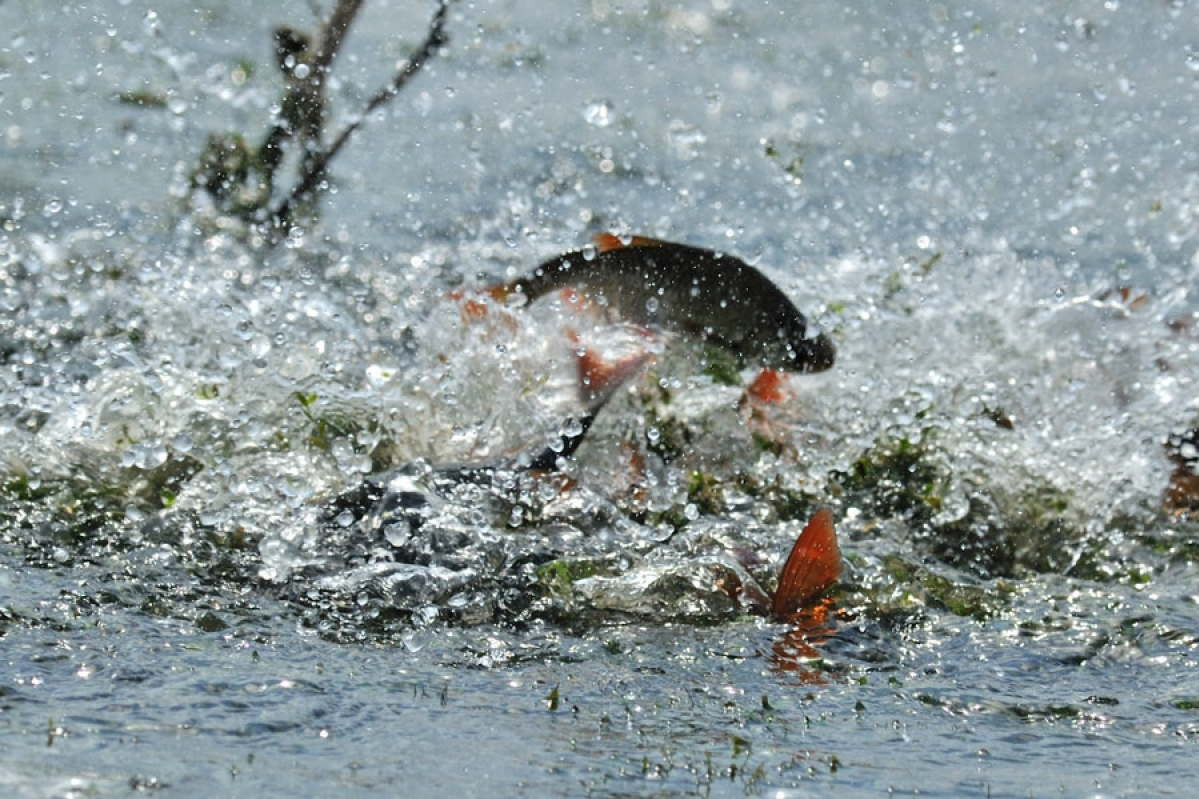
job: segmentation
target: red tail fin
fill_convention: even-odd
[[[823,593],[840,578],[841,558],[834,530],[831,511],[824,507],[812,517],[797,539],[783,568],[773,600],[771,611],[776,618],[787,619]]]

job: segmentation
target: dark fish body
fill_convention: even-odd
[[[655,326],[703,338],[735,354],[745,364],[786,371],[817,372],[833,366],[836,348],[826,335],[808,336],[806,320],[786,295],[758,270],[731,255],[685,245],[636,238],[627,246],[611,235],[598,236],[596,249],[568,253],[543,262],[532,275],[506,286],[508,292],[522,292],[530,302],[561,289],[571,288],[596,305],[614,309],[622,319],[645,326]]]

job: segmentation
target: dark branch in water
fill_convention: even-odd
[[[319,82],[328,70],[340,49],[346,35],[364,0],[339,0],[326,24],[321,29],[314,55],[310,61]]]
[[[272,221],[276,228],[285,229],[290,225],[293,208],[313,191],[323,179],[328,165],[367,117],[380,107],[395,97],[448,40],[444,32],[444,26],[447,13],[447,3],[443,0],[439,5],[431,23],[425,41],[396,74],[390,84],[377,92],[356,119],[344,128],[329,147],[306,163],[304,171],[296,185],[272,215]],[[356,10],[361,0],[351,0],[338,5],[354,5]],[[333,30],[332,19],[328,29]]]
[[[344,41],[350,27],[364,0],[339,0],[325,24],[319,30],[313,43],[306,35],[287,27],[275,30],[277,67],[288,78],[279,118],[259,149],[259,158],[263,165],[268,185],[273,182],[273,176],[284,156],[283,143],[297,135],[305,153],[304,163],[306,169],[317,152],[326,117],[325,82],[331,66]]]
[[[328,117],[325,89],[329,73],[365,0],[338,0],[327,19],[312,36],[284,26],[274,31],[276,65],[286,78],[279,114],[259,147],[253,149],[239,133],[210,134],[204,154],[190,178],[193,193],[203,191],[219,212],[238,217],[249,223],[269,223],[268,241],[275,244],[295,223],[296,209],[308,203],[321,188],[331,162],[369,115],[397,95],[448,40],[444,30],[449,0],[440,0],[423,43],[397,72],[391,82],[372,96],[361,113],[325,147],[322,142]],[[273,210],[270,206],[275,193],[276,176],[291,142],[300,154],[297,181]]]

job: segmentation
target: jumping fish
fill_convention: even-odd
[[[522,295],[529,303],[557,291],[570,288],[595,305],[612,310],[624,320],[647,327],[655,326],[699,337],[733,353],[743,365],[793,372],[820,372],[834,365],[835,347],[827,334],[809,335],[806,319],[785,294],[757,269],[726,253],[641,237],[624,240],[611,234],[598,234],[594,240],[594,247],[557,256],[541,264],[532,274],[489,290],[493,297],[506,300]]]

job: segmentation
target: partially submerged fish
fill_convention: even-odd
[[[595,305],[614,310],[624,320],[644,326],[656,326],[705,339],[736,355],[743,364],[795,372],[819,372],[833,366],[836,348],[825,334],[810,336],[805,318],[787,296],[758,270],[729,254],[646,238],[634,238],[626,242],[610,234],[596,235],[594,248],[563,254],[541,264],[532,275],[492,289],[491,294],[500,299],[522,294],[529,303],[561,289],[573,289]]]

